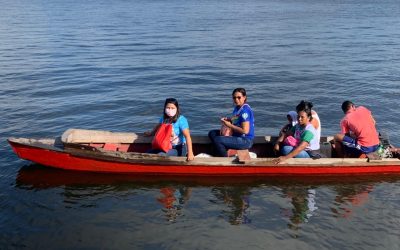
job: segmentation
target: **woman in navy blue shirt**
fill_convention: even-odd
[[[221,123],[233,131],[231,136],[225,136],[220,134],[220,130],[211,130],[208,135],[212,141],[215,147],[218,156],[227,157],[227,149],[247,149],[251,148],[253,144],[254,134],[254,116],[253,112],[251,108],[247,103],[247,99],[246,92],[244,88],[235,88],[232,94],[233,102],[235,106],[232,115],[232,117],[228,118],[227,117],[221,118]]]

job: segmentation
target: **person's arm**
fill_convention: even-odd
[[[226,126],[232,129],[234,132],[242,134],[248,134],[250,131],[250,122],[248,121],[242,122],[241,125],[242,127],[237,126],[233,125],[230,121],[226,120],[221,120],[222,123]]]
[[[252,122],[253,118],[253,114],[251,108],[246,104],[239,109],[241,110],[238,116],[239,121],[238,122],[238,126],[237,126],[232,123],[228,124],[229,122],[223,118],[222,123],[233,130],[231,131],[241,134],[247,135],[250,131],[250,126],[251,126],[250,122]]]
[[[279,152],[280,148],[280,144],[287,138],[285,137],[292,136],[293,136],[294,132],[294,128],[296,127],[292,127],[292,128],[288,130],[285,132],[283,132],[283,129],[282,129],[278,138],[274,145],[274,150],[277,152]]]
[[[184,129],[182,132],[186,140],[187,150],[187,160],[190,161],[194,160],[194,155],[192,145],[192,140],[191,138],[189,129]]]
[[[311,122],[314,128],[317,129],[320,127],[320,121],[319,123],[318,119],[314,119],[316,118],[312,119],[312,121]]]
[[[289,131],[290,130],[289,125],[290,127],[290,124],[286,124],[286,125],[282,127],[279,133],[279,135],[280,137],[282,133],[285,133]]]
[[[275,143],[274,146],[274,150],[277,152],[281,151],[280,150],[280,144],[284,141],[287,136],[287,134],[285,132],[281,131],[281,133],[279,137]]]
[[[343,120],[340,122],[341,132],[342,134],[346,134],[349,133],[348,125],[347,120]]]
[[[277,164],[282,163],[283,163],[288,159],[292,158],[296,156],[302,151],[306,149],[308,147],[309,143],[305,141],[302,141],[298,147],[297,147],[291,152],[287,155],[285,156],[281,156],[274,160],[273,162]]]
[[[160,123],[155,126],[154,127],[152,130],[146,131],[144,132],[144,136],[151,136],[155,135],[156,131],[157,131],[161,124]]]

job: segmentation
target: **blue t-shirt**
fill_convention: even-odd
[[[186,143],[186,140],[182,132],[186,129],[189,129],[189,127],[187,119],[182,115],[181,114],[175,123],[172,123],[173,129],[173,134],[171,137],[172,146],[173,145],[179,145],[183,143]],[[162,123],[163,123],[164,120],[163,117],[161,117],[159,122]]]
[[[240,108],[236,106],[233,111],[231,121],[232,119],[232,124],[236,126],[241,127],[243,122],[249,122],[250,126],[249,133],[247,134],[242,134],[235,132],[233,132],[233,136],[241,137],[245,137],[251,139],[255,138],[254,137],[254,116],[251,107],[247,104],[246,103],[240,107]]]

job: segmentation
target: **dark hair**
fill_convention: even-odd
[[[237,92],[241,93],[245,98],[245,101],[247,101],[246,90],[243,88],[235,88],[232,93],[232,96]]]
[[[300,111],[304,111],[305,109],[309,109],[311,110],[313,106],[312,102],[307,101],[303,100],[296,106],[296,111],[298,112]]]
[[[165,101],[163,112],[163,117],[165,122],[166,121],[172,123],[176,122],[180,115],[180,110],[178,102],[175,98],[167,98]],[[177,109],[177,113],[172,117],[167,116],[165,112],[165,109],[168,103],[169,105],[170,103],[175,105]]]
[[[344,101],[341,106],[342,111],[345,113],[347,113],[347,111],[349,111],[354,105],[354,103],[348,100],[346,101]]]
[[[296,107],[296,112],[299,113],[300,111],[304,111],[307,115],[310,122],[312,119],[312,111],[311,111],[313,106],[312,102],[307,102],[309,101],[302,100]]]

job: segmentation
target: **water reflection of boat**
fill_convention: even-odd
[[[242,187],[228,186],[223,187],[216,187],[212,188],[212,192],[216,198],[224,203],[228,207],[221,212],[221,216],[226,218],[232,225],[247,224],[251,223],[251,219],[249,215],[250,211],[250,204],[251,188],[243,186]]]
[[[353,213],[354,209],[362,206],[368,203],[369,197],[369,193],[373,191],[373,185],[370,183],[361,183],[353,185],[348,185],[335,186],[334,189],[337,194],[335,198],[335,203],[338,205],[334,208],[332,208],[332,212],[338,217],[342,217],[346,218],[350,217]]]
[[[256,137],[252,149],[259,157],[255,159],[251,159],[248,152],[238,152],[238,157],[200,157],[188,163],[184,157],[171,157],[142,153],[151,148],[151,139],[132,133],[113,133],[105,131],[79,130],[70,129],[66,131],[60,139],[43,139],[9,138],[9,142],[19,157],[46,166],[63,169],[95,172],[146,175],[236,176],[297,175],[350,175],[373,174],[400,174],[400,160],[396,158],[376,160],[347,158],[295,159],[290,159],[284,164],[276,165],[273,161],[273,139],[269,136],[262,136]],[[196,153],[211,153],[212,145],[208,138],[204,136],[193,136],[193,146]],[[330,153],[331,145],[328,138],[324,138],[323,149]]]
[[[68,171],[49,168],[38,165],[26,165],[19,170],[16,180],[16,187],[21,189],[36,190],[59,188],[63,189],[63,198],[68,207],[74,204],[82,204],[94,206],[98,199],[105,198],[110,192],[114,195],[130,193],[134,194],[150,191],[154,197],[154,203],[159,205],[167,221],[174,222],[185,213],[187,202],[191,199],[193,187],[209,187],[215,199],[207,199],[212,204],[217,204],[219,209],[218,216],[233,225],[253,223],[255,215],[251,212],[260,208],[260,202],[262,207],[270,205],[280,207],[281,216],[288,220],[288,228],[298,231],[302,224],[306,223],[321,209],[319,187],[329,188],[338,194],[332,199],[331,212],[338,217],[345,217],[351,214],[353,210],[368,203],[368,195],[373,186],[383,182],[389,183],[400,181],[400,176],[380,176],[340,177],[328,176],[319,178],[307,177],[290,177],[284,178],[268,177],[236,177],[146,176],[111,174],[100,174],[96,173]],[[279,190],[278,196],[272,197],[272,201],[266,201],[254,200],[253,192],[266,189]],[[288,202],[282,203],[278,201],[282,198]]]
[[[170,185],[184,185],[190,187],[203,186],[207,187],[230,186],[244,186],[248,187],[267,186],[285,186],[336,185],[365,183],[393,182],[400,180],[400,176],[383,175],[385,176],[350,176],[346,177],[330,176],[326,176],[318,178],[307,176],[288,176],[284,178],[277,178],[273,176],[253,176],[231,177],[195,176],[159,176],[139,175],[104,174],[98,173],[69,171],[57,169],[49,168],[36,164],[30,164],[22,167],[18,172],[16,183],[17,187],[24,187],[42,189],[64,186],[82,185],[86,186],[101,185],[114,185],[128,183],[134,187],[151,187],[158,188]]]
[[[373,176],[369,175],[357,176],[325,176],[317,178],[308,176],[289,176],[282,178],[277,178],[273,176],[248,176],[236,177],[190,176],[164,176],[136,175],[106,174],[87,172],[68,171],[59,169],[48,168],[37,164],[30,164],[22,167],[18,172],[16,183],[17,187],[25,187],[41,189],[63,186],[84,185],[88,186],[95,185],[108,185],[128,183],[134,186],[159,188],[168,185],[184,185],[189,187],[204,186],[208,187],[223,186],[244,186],[248,187],[267,186],[285,186],[334,185],[365,183],[394,182],[400,180],[400,176],[385,175],[381,176]]]
[[[22,167],[18,172],[16,183],[17,187],[24,187],[40,189],[50,188],[63,186],[86,185],[86,186],[101,185],[118,185],[128,183],[132,185],[132,186],[161,188],[170,185],[183,185],[191,187],[202,186],[211,186],[228,185],[241,186],[239,185],[254,186],[269,179],[258,177],[235,177],[185,176],[162,176],[156,175],[152,176],[148,175],[120,174],[107,174],[87,172],[68,171],[60,169],[47,168],[47,167],[36,164],[30,164]]]
[[[283,214],[287,217],[289,217],[290,222],[288,226],[293,229],[297,229],[301,223],[305,223],[308,222],[318,208],[316,204],[316,189],[310,186],[309,187],[303,186],[289,186],[283,188],[282,191],[288,199],[290,199],[292,206],[291,210],[287,209],[286,208]]]
[[[178,186],[174,187],[175,186],[167,186],[160,189],[160,195],[157,199],[158,202],[163,205],[163,210],[168,221],[173,223],[182,213],[184,206],[188,201],[190,197],[191,193],[191,187]]]

